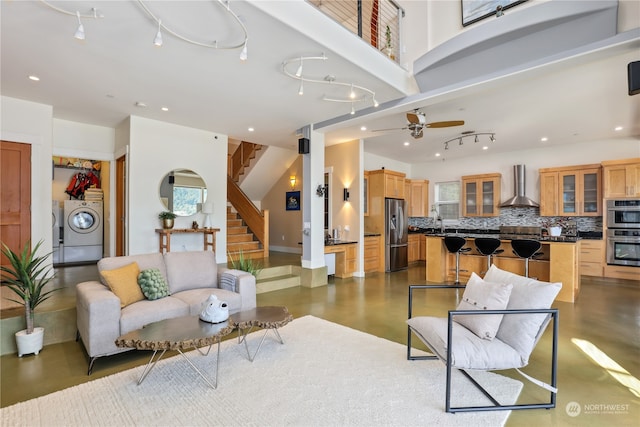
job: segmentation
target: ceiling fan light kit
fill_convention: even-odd
[[[375,92],[363,86],[353,83],[349,83],[337,81],[335,76],[331,74],[321,77],[313,77],[309,75],[305,75],[304,72],[312,61],[325,61],[329,58],[323,53],[319,56],[303,56],[287,59],[282,64],[283,73],[289,77],[300,81],[298,94],[303,95],[302,86],[304,82],[325,85],[334,85],[349,88],[344,98],[323,95],[322,100],[332,102],[350,103],[351,107],[350,114],[355,114],[355,103],[369,101],[374,107],[378,107],[379,104],[375,97]],[[295,73],[290,69],[296,69]]]
[[[464,125],[464,120],[444,121],[427,123],[425,113],[421,112],[416,109],[411,112],[406,113],[406,116],[408,123],[405,127],[399,128],[384,129],[372,130],[373,132],[377,132],[395,130],[402,130],[409,129],[412,137],[418,139],[423,137],[423,128],[444,128]]]

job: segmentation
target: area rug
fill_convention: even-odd
[[[5,426],[315,426],[503,426],[510,411],[448,414],[444,411],[445,367],[440,361],[406,361],[406,346],[311,316],[304,316],[279,329],[284,345],[280,344],[270,331],[253,363],[248,360],[244,347],[234,338],[222,343],[218,388],[213,390],[196,374],[182,357],[176,356],[161,361],[139,387],[136,382],[144,367],[135,368],[31,400],[0,409],[0,425]],[[493,389],[499,401],[510,404],[515,402],[523,383],[492,373],[478,372],[477,380]],[[486,399],[461,375],[454,377],[455,400],[451,404],[487,404]],[[205,357],[193,352],[188,354],[198,368],[210,374],[215,363],[215,352]],[[262,330],[249,335],[250,348],[257,348]]]

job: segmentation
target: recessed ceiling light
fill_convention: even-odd
[[[439,153],[435,153],[435,157],[440,157],[441,154]]]
[[[253,127],[249,127],[248,130],[249,132],[253,132],[254,130],[254,128]]]
[[[622,126],[618,126],[614,128],[615,131],[619,131],[623,130],[623,127]]]
[[[407,141],[406,141],[402,144],[405,146],[409,146],[411,144]]]
[[[548,140],[548,138],[547,137],[543,137],[539,140],[542,142],[547,142]]]
[[[37,76],[33,75],[29,75],[28,78],[33,81],[40,81],[40,78]]]
[[[488,146],[483,146],[482,148],[483,150],[487,150],[488,148]]]
[[[135,103],[135,106],[142,108],[146,108],[148,106],[143,102],[138,101],[138,102]]]
[[[361,126],[360,130],[362,131],[366,131],[367,130],[366,126]]]
[[[167,107],[161,107],[161,110],[165,112],[169,111],[169,108]]]

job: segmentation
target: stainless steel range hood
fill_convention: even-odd
[[[515,195],[502,203],[499,207],[539,207],[538,203],[528,198],[525,194],[525,165],[514,165],[514,191]]]

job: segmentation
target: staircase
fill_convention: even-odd
[[[256,239],[254,234],[249,229],[237,212],[231,206],[227,206],[227,260],[231,263],[231,259],[238,260],[241,251],[244,259],[255,259],[264,257],[264,250],[261,246],[260,242]]]
[[[294,287],[299,287],[301,283],[301,275],[302,268],[298,265],[282,265],[284,266],[269,267],[261,270],[256,279],[256,293],[259,294]]]

